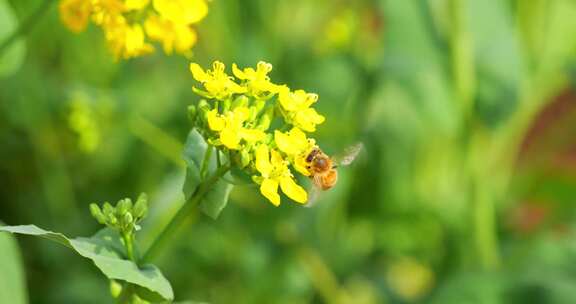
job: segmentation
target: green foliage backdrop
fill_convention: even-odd
[[[31,223],[72,236],[94,234],[99,228],[87,209],[90,203],[132,197],[147,191],[151,210],[138,239],[147,246],[184,201],[181,190],[186,170],[182,150],[190,129],[186,108],[199,99],[191,90],[193,82],[188,67],[191,60],[206,66],[214,60],[251,67],[261,59],[273,64],[272,79],[319,94],[318,109],[327,119],[315,135],[327,153],[335,154],[360,140],[366,148],[352,167],[341,168],[338,186],[322,195],[313,209],[285,202],[277,209],[262,198],[255,187],[234,187],[227,206],[216,220],[198,212],[156,263],[171,283],[177,301],[188,299],[212,303],[571,303],[576,296],[575,232],[576,163],[574,156],[576,128],[576,0],[382,0],[378,1],[310,0],[212,0],[207,18],[198,25],[199,39],[190,59],[158,53],[127,61],[114,61],[98,28],[91,26],[83,34],[72,34],[61,24],[55,4],[50,6],[27,35],[0,55],[0,220],[11,225]],[[0,233],[0,270],[0,301],[5,303],[111,303],[106,280],[96,274],[94,266],[52,242],[18,239],[20,254],[12,238]],[[0,0],[0,41],[5,39],[46,0],[26,1]],[[4,290],[14,291],[13,300],[5,300]]]

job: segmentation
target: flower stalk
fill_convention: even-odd
[[[167,225],[153,242],[143,256],[140,263],[147,263],[154,259],[168,243],[172,236],[188,217],[192,213],[193,207],[194,209],[209,191],[210,191],[214,184],[230,170],[230,165],[226,164],[218,168],[214,174],[199,185],[191,196],[180,208]]]

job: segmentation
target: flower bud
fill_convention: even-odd
[[[132,207],[132,203],[130,199],[128,198],[120,200],[117,204],[116,209],[116,211],[117,215],[122,216],[128,212],[131,211]]]
[[[130,212],[127,212],[123,215],[122,220],[123,221],[122,226],[124,227],[131,230],[134,218]]]
[[[247,106],[249,101],[249,98],[243,95],[239,95],[232,103],[232,109],[234,109],[241,106]]]
[[[269,107],[263,115],[261,116],[257,126],[257,128],[264,131],[268,129],[274,117],[274,109],[273,107]]]
[[[188,105],[188,116],[193,125],[194,124],[195,124],[197,113],[197,109],[194,105],[190,105],[189,107]]]
[[[110,292],[112,296],[112,297],[116,298],[121,294],[122,290],[122,284],[115,280],[111,280],[110,283]]]
[[[108,217],[112,215],[113,217],[115,210],[113,206],[112,208],[112,206],[109,202],[105,202],[102,209],[104,216]]]
[[[133,214],[137,221],[145,217],[147,213],[148,209],[147,196],[145,193],[142,193],[138,198],[132,210]]]
[[[240,151],[240,163],[242,168],[243,168],[249,165],[251,159],[250,156],[249,152],[245,149],[244,149]]]
[[[106,223],[106,219],[104,215],[98,205],[94,203],[93,203],[89,206],[91,214],[100,224],[104,224]]]

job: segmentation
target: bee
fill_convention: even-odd
[[[318,147],[314,147],[305,158],[307,164],[307,168],[310,173],[310,178],[312,181],[313,187],[310,192],[309,202],[315,201],[319,189],[325,191],[330,189],[336,185],[338,178],[338,174],[337,167],[350,165],[356,158],[363,147],[363,143],[358,143],[344,150],[344,152],[339,156],[332,158],[326,154]]]

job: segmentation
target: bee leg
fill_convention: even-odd
[[[337,165],[333,165],[332,168],[332,169],[336,169],[338,166]]]

